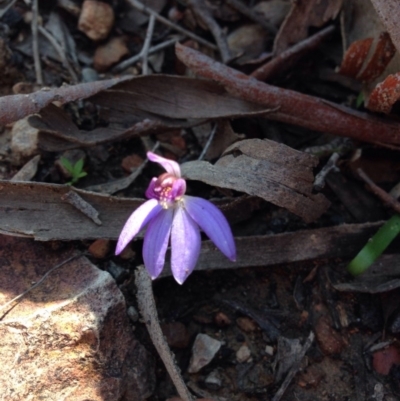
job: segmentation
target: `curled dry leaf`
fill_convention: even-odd
[[[46,88],[30,94],[22,94],[0,97],[0,124],[5,125],[21,119],[26,116],[39,112],[43,108],[52,102],[56,101],[62,104],[91,96],[100,91],[109,88],[114,85],[122,82],[129,78],[125,77],[101,81],[92,82],[52,89]]]
[[[185,178],[199,180],[218,187],[227,188],[246,193],[250,195],[257,196],[286,209],[302,218],[307,222],[312,222],[327,210],[329,203],[325,197],[320,194],[316,195],[312,194],[312,186],[314,178],[311,169],[316,166],[317,160],[313,156],[295,150],[285,145],[267,140],[252,139],[238,142],[230,147],[216,165],[201,161],[188,162],[182,165],[182,171]]]
[[[395,102],[400,99],[400,72],[395,74],[389,75],[383,82],[379,83],[371,93],[366,106],[370,110],[389,114]]]
[[[294,1],[288,14],[282,24],[274,42],[274,52],[278,54],[304,39],[308,36],[308,31],[310,27],[321,27],[327,23],[330,19],[335,19],[342,7],[343,0],[302,0],[300,1]]]
[[[343,59],[342,64],[338,72],[342,74],[356,79],[362,82],[371,82],[380,76],[385,70],[387,66],[392,59],[396,51],[388,33],[382,32],[376,41],[372,38],[368,38],[356,41],[352,43],[346,52]]]
[[[131,79],[93,96],[89,100],[106,110],[110,123],[109,127],[99,127],[89,132],[80,130],[71,120],[65,112],[53,105],[49,105],[41,111],[39,116],[32,116],[29,120],[30,124],[40,130],[39,145],[42,149],[49,151],[59,151],[82,146],[90,146],[105,142],[118,140],[141,135],[148,135],[156,132],[187,127],[199,124],[208,119],[230,118],[264,114],[269,111],[265,106],[241,99],[229,94],[222,86],[214,82],[197,79],[173,76],[159,75],[157,76],[143,76]]]

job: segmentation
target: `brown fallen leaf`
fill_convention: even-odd
[[[91,96],[100,91],[108,88],[129,78],[130,77],[124,77],[107,80],[92,82],[52,89],[44,88],[36,92],[29,94],[20,94],[0,97],[0,124],[3,125],[19,120],[26,116],[39,112],[44,107],[52,102],[56,101],[62,104]]]
[[[343,0],[300,0],[298,1],[292,2],[290,11],[283,22],[276,36],[274,44],[274,53],[279,54],[293,45],[304,39],[308,36],[308,31],[310,27],[321,27],[326,24],[329,20],[335,19],[342,7]]]
[[[92,96],[89,100],[104,109],[110,122],[109,127],[100,127],[88,132],[79,129],[71,120],[67,113],[51,104],[41,110],[38,116],[31,116],[29,120],[30,124],[40,130],[39,145],[42,149],[49,151],[60,151],[77,147],[86,147],[101,143],[118,140],[201,124],[204,120],[213,119],[240,117],[252,115],[261,115],[269,111],[262,105],[244,100],[231,95],[219,84],[209,81],[183,77],[161,75],[137,77],[124,81],[122,85],[115,85],[111,90],[107,90]]]
[[[371,93],[367,101],[366,106],[369,110],[377,112],[381,112],[386,114],[390,113],[394,103],[400,99],[400,72],[387,76],[385,80],[378,84],[377,84],[375,88]]]
[[[250,195],[257,196],[286,209],[302,218],[307,222],[311,222],[315,220],[326,211],[330,204],[322,194],[312,195],[313,175],[312,170],[318,162],[313,156],[295,150],[285,145],[268,140],[252,139],[237,142],[225,151],[224,155],[215,165],[202,161],[187,162],[182,165],[183,176],[189,179],[198,180],[218,187],[227,188],[246,193]]]

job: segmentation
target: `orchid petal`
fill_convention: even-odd
[[[147,201],[137,208],[131,215],[125,224],[122,230],[117,243],[115,255],[119,255],[128,244],[139,232],[147,223],[158,215],[162,209],[157,200],[156,199],[152,199]]]
[[[204,199],[196,197],[185,196],[184,199],[186,209],[188,213],[225,256],[226,256],[232,261],[236,261],[236,249],[234,239],[229,225],[225,217],[219,209],[210,202]]]
[[[176,207],[172,225],[171,240],[171,268],[174,278],[179,284],[183,284],[183,283],[194,269],[198,259],[200,251],[201,243],[200,231],[197,225],[183,207]]]
[[[163,209],[150,223],[145,234],[143,248],[143,257],[145,266],[152,279],[155,279],[161,272],[164,266],[165,260],[165,256],[168,245],[174,213],[174,209]]]
[[[145,196],[149,199],[157,199],[158,197],[158,195],[154,190],[156,186],[157,180],[158,179],[154,177],[150,182],[150,183],[145,193]]]
[[[181,176],[181,172],[179,164],[175,161],[164,158],[152,152],[147,152],[147,157],[150,161],[158,163],[169,173],[173,175],[178,178],[182,177]]]
[[[186,191],[186,182],[184,179],[178,178],[172,185],[172,190],[170,195],[171,199],[171,200],[175,200],[175,199],[184,195]]]

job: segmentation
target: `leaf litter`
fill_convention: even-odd
[[[347,50],[342,59],[332,50],[339,41],[331,22],[337,23],[340,11],[349,18],[348,5],[357,10],[361,2],[333,0],[291,3],[281,9],[289,11],[281,26],[282,15],[276,18],[277,34],[261,41],[264,53],[247,41],[240,50],[254,58],[242,63],[237,52],[233,58],[224,36],[247,24],[247,17],[272,36],[276,29],[267,17],[255,8],[231,0],[222,8],[209,7],[205,1],[197,0],[175,8],[165,1],[150,10],[136,1],[126,2],[154,17],[138,19],[137,27],[116,18],[114,35],[138,35],[129,44],[134,47],[149,31],[148,44],[167,39],[159,48],[165,60],[161,74],[152,74],[152,56],[139,47],[140,57],[118,70],[128,74],[115,79],[109,67],[98,67],[105,80],[60,86],[54,78],[61,70],[63,79],[73,83],[81,76],[82,62],[91,57],[76,31],[72,36],[62,18],[76,18],[76,14],[52,14],[46,29],[68,47],[49,49],[50,59],[41,58],[46,83],[52,86],[32,93],[2,96],[0,120],[5,126],[28,115],[30,124],[38,130],[39,154],[23,167],[25,160],[12,161],[7,151],[7,126],[1,141],[0,230],[3,235],[23,236],[42,241],[80,241],[71,245],[85,250],[88,240],[103,239],[116,240],[127,217],[142,204],[147,179],[156,173],[144,162],[123,173],[120,160],[155,148],[166,157],[179,160],[191,193],[208,198],[220,207],[232,225],[237,244],[238,262],[223,259],[210,241],[204,240],[194,278],[178,290],[167,277],[153,284],[158,298],[165,300],[159,311],[164,321],[182,321],[194,332],[224,337],[225,345],[210,366],[194,376],[185,370],[189,349],[176,356],[190,390],[202,398],[247,401],[267,394],[274,399],[322,399],[326,392],[341,400],[357,387],[357,394],[368,394],[377,381],[360,351],[380,330],[388,338],[397,331],[398,312],[386,304],[382,297],[398,289],[397,254],[384,255],[371,267],[370,274],[353,279],[346,275],[343,262],[353,257],[391,214],[383,202],[370,202],[371,194],[360,183],[352,165],[361,152],[376,160],[382,151],[397,155],[400,136],[395,104],[399,94],[396,67],[398,36],[392,2],[372,1],[366,14],[354,12],[353,28],[342,27]],[[327,173],[325,187],[313,185],[315,177],[335,149],[318,158],[304,152],[305,146],[323,146],[336,136],[353,139],[352,146],[337,152],[336,173]],[[73,149],[83,151],[86,158],[77,187],[67,187],[54,161]],[[256,321],[255,331],[247,331],[234,322],[221,329],[214,320],[215,310],[234,321],[240,314]],[[366,109],[355,111],[351,81],[341,80],[338,73],[362,82]],[[140,264],[141,235],[131,246],[129,260],[115,259],[132,273],[131,267]],[[192,38],[176,45],[176,56],[161,25],[166,24]],[[335,78],[341,90],[317,72],[333,61],[339,68]],[[388,380],[382,382],[386,393],[397,391],[392,370],[379,367]],[[222,370],[225,384],[219,388],[207,386],[207,376]],[[173,395],[174,391],[163,392],[168,380],[162,376],[151,401]],[[355,369],[367,379],[362,382],[339,376],[342,368]],[[252,356],[245,364],[235,359],[237,347],[247,345]],[[372,315],[379,313],[380,297],[380,293],[385,310],[385,326],[378,326]],[[395,170],[382,185],[389,190],[400,178]],[[366,33],[360,28],[367,18],[375,28]],[[128,280],[120,286],[132,305]],[[279,332],[270,327],[276,310]],[[265,346],[278,349],[278,354],[272,359]],[[151,31],[144,25],[153,18],[158,21]],[[284,341],[297,345],[283,354]],[[364,292],[375,298],[372,307],[363,297]],[[170,23],[161,15],[166,7],[169,11]],[[61,17],[63,33],[53,25]],[[24,57],[38,57],[33,47]],[[109,256],[98,265],[106,269]],[[392,113],[393,118],[370,112]],[[179,394],[190,399],[186,389]],[[270,2],[270,7],[278,7],[278,2]],[[171,275],[167,267],[162,277]],[[208,42],[214,36],[216,44]]]

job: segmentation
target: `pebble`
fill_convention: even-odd
[[[184,324],[180,322],[171,322],[167,323],[161,324],[161,328],[167,342],[170,347],[183,349],[187,347],[190,341],[190,336]]]
[[[219,327],[225,327],[231,325],[231,320],[226,314],[222,312],[218,312],[214,317],[214,320],[215,324]]]
[[[97,47],[94,56],[93,61],[93,65],[96,71],[102,72],[106,71],[121,60],[125,56],[130,52],[126,44],[126,39],[123,37],[114,37],[105,43]]]
[[[274,354],[274,347],[273,347],[269,345],[268,344],[265,348],[265,353],[270,356],[273,356]]]
[[[333,355],[338,354],[343,350],[344,344],[342,337],[340,333],[333,329],[330,320],[327,316],[321,316],[315,326],[315,332],[317,341],[319,346],[321,350],[324,355]]]
[[[133,306],[129,306],[127,310],[127,313],[130,319],[133,323],[136,323],[139,319],[139,314],[135,307]]]
[[[373,357],[373,364],[374,370],[378,373],[382,375],[388,375],[393,365],[400,365],[400,352],[396,345],[391,345],[388,347],[374,352]]]
[[[213,359],[221,347],[222,343],[219,341],[205,334],[200,333],[196,337],[192,350],[192,356],[190,360],[188,371],[190,373],[195,373],[199,372],[202,368],[210,363]]]
[[[251,352],[249,348],[246,344],[243,344],[238,350],[236,353],[236,358],[239,363],[241,363],[245,362],[249,360],[251,356]]]
[[[128,277],[129,273],[126,269],[122,267],[111,261],[110,260],[107,270],[117,283],[121,283],[123,281]]]
[[[11,146],[13,161],[16,165],[19,165],[25,161],[38,153],[38,135],[39,131],[35,128],[31,127],[28,122],[28,118],[24,118],[14,123],[11,132]]]
[[[144,162],[144,159],[139,156],[140,155],[134,154],[130,154],[132,155],[129,155],[122,159],[121,166],[126,172],[130,173]]]
[[[208,389],[215,391],[220,389],[222,385],[222,381],[221,376],[218,370],[214,370],[205,378],[204,382]]]
[[[106,239],[99,239],[95,241],[89,246],[88,250],[91,255],[96,258],[101,259],[105,258],[108,253],[110,249],[110,240]]]
[[[107,3],[95,0],[85,0],[82,6],[81,12],[78,23],[78,29],[87,35],[91,40],[98,41],[105,39],[109,34],[113,26],[115,18],[113,8]]]
[[[244,331],[245,332],[252,332],[256,330],[258,326],[257,325],[253,320],[247,317],[239,317],[236,321],[236,323],[240,329]]]

